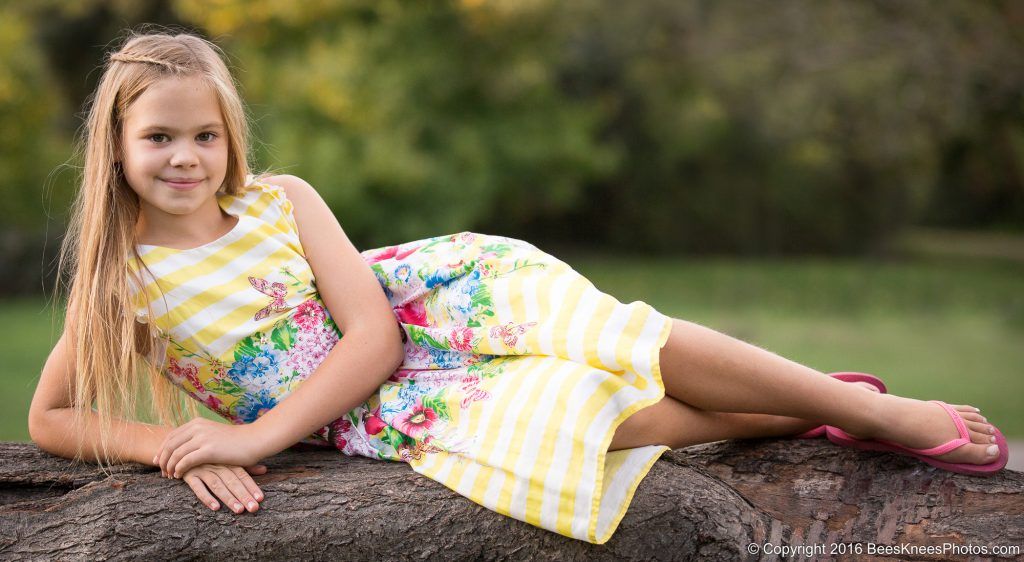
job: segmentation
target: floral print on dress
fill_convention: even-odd
[[[486,281],[521,269],[547,266],[524,259],[500,260],[524,242],[463,232],[362,253],[388,298],[400,328],[406,355],[403,363],[368,400],[303,441],[332,445],[346,454],[409,462],[440,451],[465,451],[474,441],[458,433],[456,419],[476,402],[491,400],[488,383],[503,371],[501,355],[523,354],[519,339],[536,326],[536,322],[494,324],[494,302]],[[250,286],[268,297],[268,303],[253,316],[254,321],[281,316],[275,323],[240,340],[231,351],[217,358],[168,337],[170,361],[165,374],[191,396],[235,424],[252,423],[284,399],[321,364],[342,336],[315,289],[315,282],[303,283],[285,267],[264,276],[248,276]],[[287,308],[289,294],[309,297],[293,308]],[[482,353],[497,346],[505,350],[499,354]]]
[[[305,285],[286,268],[281,268],[277,273],[289,283],[254,277],[247,278],[253,287],[273,298],[270,303],[254,315],[254,322],[282,309],[290,288],[295,294],[311,296],[266,330],[256,332],[243,339],[225,356],[217,358],[197,349],[190,349],[187,343],[177,341],[165,333],[161,336],[168,342],[169,362],[164,374],[194,398],[235,424],[251,423],[291,393],[298,384],[312,373],[342,336],[312,285]]]

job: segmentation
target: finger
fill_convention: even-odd
[[[194,439],[183,444],[173,451],[167,463],[167,472],[169,477],[177,478],[179,474],[184,474],[185,470],[178,470],[177,468],[181,460],[186,456],[192,453],[200,447],[199,443]],[[196,463],[190,466],[196,466],[203,463]]]
[[[237,498],[241,501],[243,506],[250,512],[255,512],[258,508],[258,503],[249,487],[242,479],[251,480],[247,473],[241,469],[225,467],[217,470],[222,479]],[[242,472],[242,475],[238,475],[238,471]]]
[[[230,509],[237,514],[243,512],[242,504],[230,489],[223,481],[219,474],[212,470],[202,472],[204,481],[209,489]]]
[[[189,474],[184,480],[194,492],[199,500],[203,502],[206,506],[215,511],[219,508],[219,504],[212,494],[207,489],[206,485],[198,475],[193,474]]]
[[[177,478],[185,473],[193,467],[209,462],[209,455],[207,451],[196,445],[195,448],[185,454],[172,467],[171,471],[174,477]]]
[[[265,474],[268,470],[266,466],[261,464],[257,464],[249,467],[244,467],[245,470],[251,474],[256,475],[260,475]]]
[[[175,441],[181,436],[181,427],[174,429],[166,435],[160,446],[154,463],[161,469],[161,475],[166,477],[166,463],[167,459],[173,451],[173,447],[170,447],[172,440]]]
[[[155,466],[160,470],[162,478],[165,474],[163,469],[162,460],[164,456],[164,452],[166,451],[166,437],[161,443],[156,453],[155,453],[153,461]]]
[[[161,448],[161,453],[158,462],[162,472],[166,477],[170,475],[169,467],[168,463],[170,458],[176,449],[191,438],[191,432],[184,425],[169,434]]]
[[[253,480],[248,472],[244,468],[238,467],[232,467],[231,470],[237,475],[239,479],[256,501],[258,502],[263,500],[264,496],[257,483]]]

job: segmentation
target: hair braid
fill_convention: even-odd
[[[115,61],[129,63],[142,63],[162,66],[172,71],[179,72],[183,71],[183,68],[168,61],[155,58],[143,55],[135,55],[123,53],[114,53],[109,58],[110,61]]]

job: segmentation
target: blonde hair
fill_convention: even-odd
[[[97,89],[87,102],[88,114],[77,148],[84,155],[84,169],[57,265],[68,291],[66,331],[71,335],[74,373],[72,394],[76,428],[84,428],[93,403],[99,419],[99,440],[92,448],[101,468],[105,459],[115,464],[125,460],[110,448],[113,419],[138,419],[140,380],[149,380],[150,412],[159,425],[179,424],[199,413],[191,399],[182,404],[182,394],[160,374],[162,359],[157,334],[138,325],[134,311],[140,301],[152,315],[152,307],[144,290],[136,297],[128,280],[138,288],[145,287],[141,273],[128,271],[129,258],[141,264],[136,248],[136,225],[140,212],[139,198],[127,183],[120,167],[123,121],[129,108],[151,84],[169,77],[199,77],[211,86],[220,104],[228,146],[227,172],[221,191],[233,195],[243,192],[248,172],[249,127],[244,106],[220,49],[208,40],[189,34],[130,32],[119,48],[108,54]],[[80,445],[75,460],[83,459]]]

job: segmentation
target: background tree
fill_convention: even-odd
[[[673,2],[430,0],[425,2],[340,0],[295,6],[282,0],[155,0],[144,2],[43,0],[35,3],[0,2],[0,119],[6,134],[0,141],[2,271],[20,271],[39,263],[39,249],[59,234],[77,170],[71,147],[86,96],[94,87],[103,54],[125,28],[148,22],[203,32],[226,48],[256,123],[257,165],[300,174],[317,186],[359,246],[368,247],[467,229],[527,238],[540,244],[567,243],[662,253],[735,253],[749,255],[876,252],[909,224],[1024,230],[1024,6],[1010,1],[899,2],[782,1]],[[0,292],[39,285],[20,274],[0,282]]]

